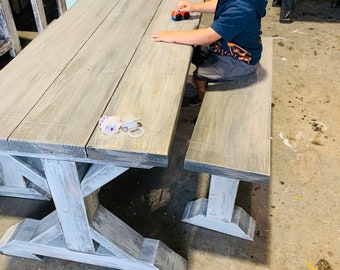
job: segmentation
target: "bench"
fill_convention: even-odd
[[[244,181],[261,184],[268,184],[270,175],[271,115],[272,56],[272,39],[263,37],[264,50],[260,64],[256,72],[243,80],[226,82],[209,86],[203,101],[184,162],[184,169],[211,174],[209,197],[187,203],[183,216],[183,221],[192,224],[245,239],[254,240],[255,220],[250,216],[241,207],[235,206],[235,202],[239,181]]]

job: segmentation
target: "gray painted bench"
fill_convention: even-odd
[[[209,197],[189,202],[183,214],[183,221],[199,226],[253,241],[256,221],[241,208],[234,205],[240,180],[244,181],[262,184],[267,184],[270,176],[271,132],[271,96],[272,74],[272,39],[263,37],[264,50],[261,62],[256,72],[243,80],[226,82],[226,83],[211,85],[205,95],[184,162],[184,169],[211,174]]]

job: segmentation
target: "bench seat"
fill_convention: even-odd
[[[222,222],[216,230],[226,233],[235,235],[224,229],[226,219],[233,227],[237,222],[242,231],[240,236],[237,232],[236,236],[252,240],[255,222],[246,212],[234,207],[235,200],[239,181],[244,181],[261,184],[268,184],[270,173],[271,139],[271,96],[272,74],[272,39],[263,37],[264,50],[260,64],[255,73],[240,80],[227,82],[208,86],[208,90],[205,95],[184,162],[184,169],[212,174],[209,198],[188,203],[184,216],[184,221],[194,224],[196,219],[204,219],[204,224],[195,224],[204,227],[209,227],[210,218],[216,219]],[[229,207],[224,204],[229,201]]]

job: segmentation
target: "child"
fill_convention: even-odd
[[[202,3],[192,3],[188,1],[180,1],[177,5],[177,10],[192,12],[214,12],[214,20],[210,27],[181,32],[165,31],[152,34],[152,39],[157,42],[162,42],[177,43],[191,45],[205,45],[210,44],[209,52],[206,57],[198,63],[193,61],[196,66],[194,73],[194,82],[196,87],[197,95],[191,103],[192,106],[198,105],[202,102],[207,86],[208,82],[212,82],[230,80],[236,79],[254,72],[262,54],[261,33],[261,19],[266,13],[267,0],[212,0]],[[201,46],[196,46],[194,53],[193,60],[196,60],[197,50]],[[199,51],[198,55],[202,55]]]

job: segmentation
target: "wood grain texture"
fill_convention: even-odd
[[[96,1],[88,0],[82,0],[82,5],[77,8],[73,8],[64,14],[62,20],[57,20],[50,24],[48,28],[36,38],[15,58],[0,71],[0,98],[1,102],[0,113],[0,150],[10,149],[7,141],[10,135],[43,95],[80,49],[102,22],[109,12],[118,2],[114,0],[102,0],[99,6]]]
[[[12,197],[21,198],[31,199],[38,200],[49,200],[49,198],[48,197],[43,195],[39,192],[37,191],[33,188],[23,187],[14,187],[2,185],[0,185],[0,196]]]
[[[256,224],[256,221],[250,216],[241,208],[237,206],[234,207],[233,215],[230,223],[229,222],[211,218],[207,216],[208,199],[198,199],[198,200],[187,203],[185,210],[183,214],[182,221],[194,225],[198,226],[225,234],[232,235],[236,237],[241,238],[248,240],[253,241]]]
[[[144,238],[140,234],[135,231],[129,226],[119,219],[106,209],[101,206],[99,206],[91,224],[92,228],[115,246],[114,252],[120,256],[126,255],[124,257],[137,259],[141,249],[143,242]],[[120,251],[118,254],[118,248]]]
[[[53,83],[12,135],[10,139],[11,148],[22,151],[35,152],[49,152],[53,155],[68,155],[78,157],[86,157],[85,147],[93,131],[98,124],[99,119],[122,77],[139,43],[153,16],[160,0],[139,1],[120,1],[117,5],[108,15],[97,30],[75,56],[74,58]],[[92,21],[87,19],[83,23]]]
[[[187,270],[187,263],[185,259],[184,259],[173,251],[163,243],[161,241],[147,238],[145,238],[143,243],[143,247],[140,254],[140,259],[150,264],[155,265],[157,269],[176,270]]]
[[[235,203],[239,182],[238,180],[231,179],[227,179],[224,177],[213,175],[211,177],[209,191],[207,211],[206,218],[227,222],[231,222],[233,214]]]
[[[168,156],[175,130],[183,94],[183,90],[193,47],[174,44],[156,43],[151,40],[151,33],[162,30],[179,30],[192,29],[198,26],[200,16],[193,13],[190,20],[179,22],[171,21],[169,11],[173,10],[173,3],[159,0],[143,1],[118,1],[118,3],[103,1],[93,6],[86,0],[82,0],[82,9],[76,5],[43,32],[28,46],[20,57],[8,65],[0,74],[0,95],[5,105],[0,108],[0,150],[9,150],[21,152],[67,158],[87,158],[112,162],[116,165],[141,167],[154,166],[167,166]],[[123,132],[115,136],[104,136],[98,127],[98,120],[103,115],[119,114],[125,121],[135,117],[140,118],[146,135],[133,140]],[[90,29],[85,34],[84,25],[89,25]],[[87,16],[79,15],[82,10]],[[73,20],[69,19],[72,13]]]
[[[16,182],[14,177],[6,177],[5,172],[11,173],[10,172],[20,175],[22,179],[24,177],[37,186],[43,191],[50,194],[49,186],[48,188],[47,182],[42,170],[41,166],[38,162],[34,163],[33,162],[29,163],[26,159],[22,159],[18,157],[4,156],[0,156],[0,162],[2,166],[3,178],[3,182],[8,186],[23,187],[27,187],[27,183],[23,180]]]
[[[92,164],[88,170],[81,183],[81,189],[83,197],[87,196],[96,190],[103,186],[123,173],[128,170],[128,168],[118,167],[115,166],[111,164],[105,165]]]
[[[78,172],[75,163],[62,161],[44,160],[43,163],[45,170],[47,180],[50,188],[61,226],[63,230],[63,235],[65,239],[68,249],[75,251],[90,253],[94,253],[95,251],[90,233],[89,223],[87,218],[85,204],[82,197],[80,183],[78,176]]]
[[[47,244],[59,237],[63,234],[63,232],[59,222],[58,216],[56,211],[53,211],[53,212],[41,220],[38,224],[30,241],[33,243],[43,244]]]
[[[215,175],[219,175],[238,180],[262,183],[268,183],[270,174],[271,138],[271,96],[272,74],[272,40],[269,38],[263,38],[264,50],[260,65],[255,73],[244,80],[227,82],[222,84],[217,84],[209,87],[202,104],[196,125],[193,133],[185,160],[185,168],[189,170],[204,172]]]
[[[169,11],[173,9],[174,1],[162,1],[159,8],[127,69],[125,74],[106,109],[103,115],[118,115],[124,119],[140,118],[145,134],[138,138],[130,138],[123,132],[113,136],[104,136],[97,127],[88,144],[88,156],[93,159],[118,160],[131,160],[132,164],[140,165],[167,166],[169,153],[175,130],[182,99],[184,86],[192,52],[192,47],[178,44],[156,43],[151,40],[152,33],[163,30],[189,30],[197,27],[199,22],[199,16],[193,13],[190,20],[175,22],[171,20]]]
[[[5,39],[1,39],[2,37],[0,36],[0,56],[4,54],[12,48],[12,45],[10,41],[6,41]],[[0,19],[1,20],[1,17]],[[1,25],[1,22],[0,23]]]

